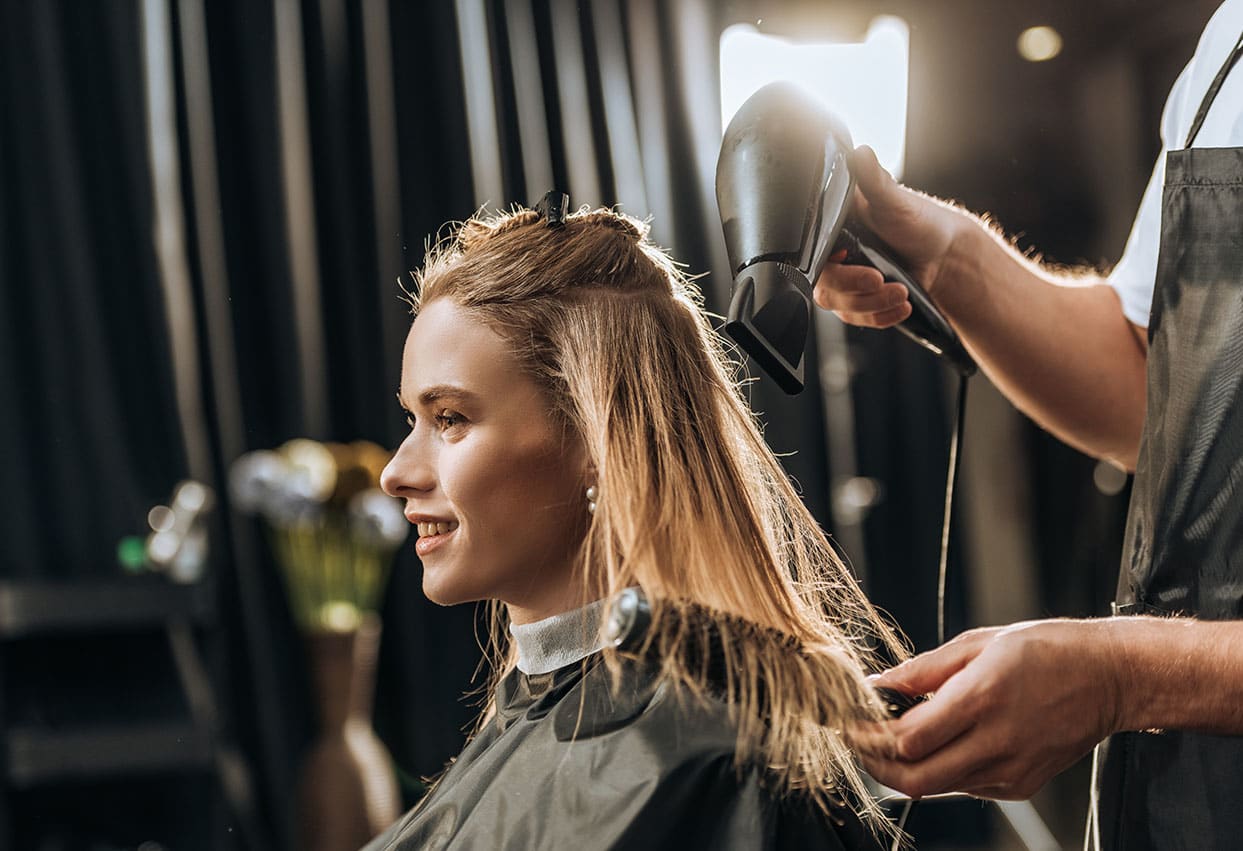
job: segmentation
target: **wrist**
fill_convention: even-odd
[[[1127,616],[1101,621],[1109,627],[1117,693],[1121,697],[1115,730],[1183,729],[1234,734],[1243,733],[1243,639],[1243,625],[1238,622],[1204,622],[1192,618]]]
[[[1101,672],[1103,721],[1106,735],[1137,728],[1139,703],[1133,698],[1137,694],[1136,671],[1141,665],[1134,652],[1142,648],[1142,640],[1132,634],[1140,618],[1124,618],[1117,617],[1089,621],[1096,634],[1090,646],[1098,648],[1102,660],[1098,667]]]
[[[982,265],[993,240],[984,223],[966,211],[948,204],[941,204],[938,212],[945,235],[945,248],[934,278],[929,284],[929,293],[937,304],[952,318],[959,312],[959,305],[972,298],[970,291],[980,286]]]

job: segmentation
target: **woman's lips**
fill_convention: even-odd
[[[443,533],[421,536],[416,540],[415,547],[416,552],[419,557],[423,557],[441,546],[455,535],[457,530],[456,528]]]

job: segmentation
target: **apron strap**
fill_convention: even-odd
[[[1185,143],[1185,148],[1190,148],[1215,98],[1228,74],[1243,53],[1243,34],[1212,82],[1203,99],[1194,118]]]

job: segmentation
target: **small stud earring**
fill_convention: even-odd
[[[594,514],[596,510],[597,506],[598,491],[596,486],[593,485],[588,487],[586,491],[587,507],[589,513]]]

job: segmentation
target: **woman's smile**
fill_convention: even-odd
[[[419,536],[415,544],[415,549],[420,558],[424,557],[441,546],[453,537],[458,527],[458,523],[454,522],[450,524],[442,523],[418,523]]]

